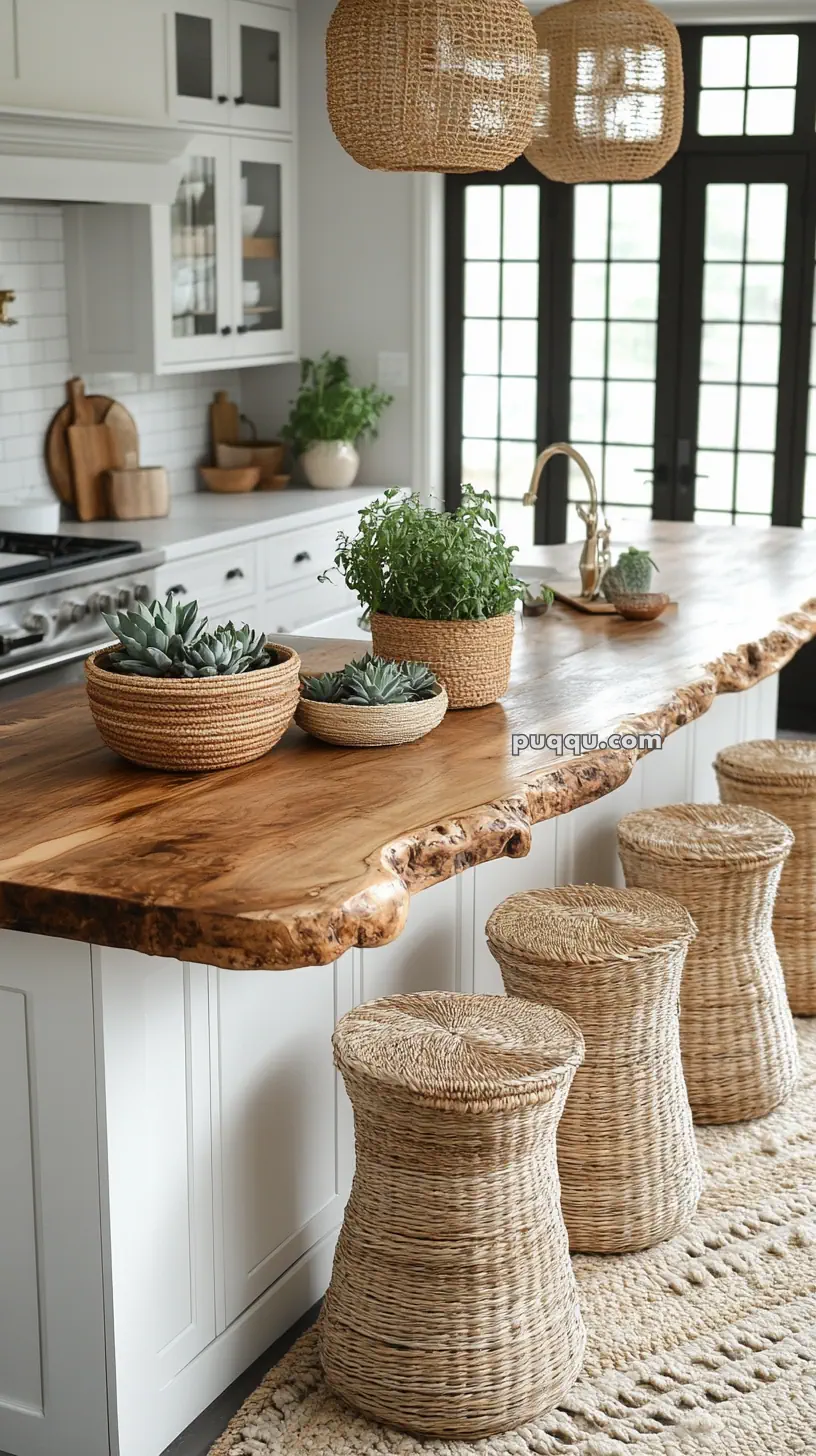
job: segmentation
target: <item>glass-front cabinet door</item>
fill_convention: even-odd
[[[232,124],[243,129],[289,132],[292,122],[289,89],[291,30],[291,16],[287,11],[255,0],[229,0],[229,38],[231,93],[234,104],[231,114]]]
[[[219,137],[198,137],[192,142],[175,198],[169,209],[157,208],[155,243],[157,334],[162,341],[162,353],[169,361],[181,363],[231,356],[234,330],[229,260],[231,204],[230,139]]]
[[[292,149],[291,144],[236,139],[232,142],[236,216],[240,219],[240,235],[235,273],[237,331],[236,354],[245,357],[289,352],[294,340],[293,300],[294,292]]]
[[[229,102],[228,25],[226,0],[181,0],[181,5],[169,15],[172,83],[176,98],[176,109],[179,120],[195,124],[229,124]]]

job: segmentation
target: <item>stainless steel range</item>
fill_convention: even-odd
[[[47,536],[0,532],[0,701],[82,677],[82,663],[89,653],[113,638],[101,614],[105,611],[132,606],[135,601],[148,601],[154,596],[155,568],[161,560],[159,553],[142,552],[138,541],[98,540],[67,535]]]

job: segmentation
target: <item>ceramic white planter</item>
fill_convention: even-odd
[[[360,463],[359,454],[352,443],[341,441],[319,441],[313,443],[302,455],[301,460],[308,482],[314,487],[324,489],[342,489],[350,487],[356,479]]]

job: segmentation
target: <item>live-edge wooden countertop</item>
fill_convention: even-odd
[[[781,668],[816,631],[816,537],[795,529],[751,530],[656,523],[635,529],[629,537],[649,546],[661,569],[658,583],[680,603],[654,624],[630,624],[616,617],[590,618],[558,606],[542,619],[527,619],[517,633],[511,689],[501,705],[451,714],[426,741],[393,750],[339,750],[320,744],[292,727],[281,744],[262,760],[242,768],[203,776],[174,776],[130,767],[103,746],[94,728],[82,686],[47,692],[0,707],[0,926],[236,968],[282,969],[330,962],[350,946],[377,946],[393,940],[404,929],[412,894],[481,862],[528,853],[532,825],[604,796],[629,778],[637,752],[602,750],[562,758],[532,749],[512,755],[511,733],[607,733],[619,727],[668,734],[706,712],[717,693],[742,690]],[[293,638],[309,669],[338,665],[359,651],[361,645]],[[575,546],[537,549],[538,560],[568,571],[577,556]]]

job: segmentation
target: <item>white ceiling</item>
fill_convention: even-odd
[[[814,0],[661,0],[660,7],[676,21],[694,24],[718,23],[735,24],[752,22],[783,23],[794,21],[812,21],[814,17]],[[548,7],[549,0],[527,0],[528,8],[535,13]]]

